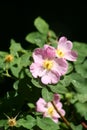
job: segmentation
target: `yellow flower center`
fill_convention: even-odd
[[[64,57],[64,53],[60,50],[56,50],[56,52],[58,56],[58,57],[63,58]]]
[[[53,61],[51,60],[46,60],[48,59],[44,60],[43,65],[43,66],[45,69],[50,70],[51,69],[53,65]]]
[[[48,113],[51,117],[53,115],[54,109],[52,106],[48,108]]]
[[[5,59],[6,62],[11,62],[13,60],[13,56],[10,54],[6,56]]]
[[[9,118],[8,121],[8,125],[12,127],[15,126],[16,126],[16,119],[14,118]]]

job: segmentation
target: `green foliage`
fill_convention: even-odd
[[[46,21],[44,20],[40,17],[37,17],[34,22],[34,24],[38,31],[43,34],[47,34],[49,30],[49,26],[48,23],[44,22]]]
[[[35,105],[36,107],[36,102],[41,96],[47,102],[52,101],[54,93],[58,93],[60,96],[62,104],[63,102],[63,107],[66,112],[65,118],[69,121],[72,128],[72,130],[84,130],[83,126],[81,124],[82,121],[87,121],[87,49],[87,43],[82,43],[77,41],[73,42],[73,50],[77,51],[78,55],[77,61],[73,62],[68,62],[68,70],[66,74],[67,75],[62,76],[60,80],[57,84],[53,85],[46,85],[42,84],[39,78],[33,78],[32,74],[30,73],[29,68],[32,62],[32,57],[33,49],[37,47],[43,47],[44,44],[48,44],[53,46],[54,47],[58,46],[57,45],[57,40],[58,38],[56,34],[53,30],[51,30],[49,25],[45,20],[40,17],[37,17],[34,21],[34,25],[36,29],[35,32],[28,33],[25,39],[29,44],[32,48],[24,49],[21,44],[17,42],[13,39],[11,39],[10,42],[9,52],[0,51],[0,105],[0,127],[4,129],[8,130],[11,128],[8,123],[7,124],[9,118],[8,117],[14,117],[19,113],[16,120],[17,121],[17,125],[13,127],[12,128],[12,129],[25,130],[29,129],[30,130],[69,130],[69,129],[64,121],[65,120],[60,119],[58,123],[54,123],[50,118],[42,118],[42,117],[41,113],[36,112]],[[6,113],[7,117],[5,116]]]
[[[42,91],[42,97],[46,100],[44,101],[48,101],[46,102],[52,101],[53,97],[53,93],[48,90],[47,88],[43,88]]]
[[[49,118],[39,119],[41,118],[37,117],[37,126],[41,128],[41,130],[51,130],[56,129],[54,130],[59,130],[59,128],[57,124],[55,123]]]
[[[17,123],[17,127],[23,126],[25,128],[30,129],[36,125],[36,120],[31,116],[29,115],[28,114],[24,120],[23,118],[18,120]]]

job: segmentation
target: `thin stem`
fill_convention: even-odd
[[[68,121],[60,112],[53,101],[51,101],[51,102],[57,113],[61,116],[62,120],[63,120],[70,130],[73,130],[69,122]]]

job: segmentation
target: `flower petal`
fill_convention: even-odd
[[[58,118],[53,117],[52,120],[56,123],[58,123]]]
[[[78,55],[77,54],[75,51],[70,51],[66,53],[64,58],[70,61],[76,61]]]
[[[34,50],[33,55],[34,62],[36,62],[37,64],[37,62],[41,64],[43,60],[43,55],[42,57],[43,53],[43,49],[39,48],[38,48]]]
[[[59,73],[60,76],[64,75],[64,73],[65,75],[68,69],[68,65],[67,61],[61,58],[55,58],[54,63],[54,67],[53,65],[52,71],[57,71],[55,72]]]
[[[46,74],[42,76],[41,80],[43,84],[56,84],[60,79],[60,77],[58,73],[50,71],[46,71],[48,72]]]
[[[39,98],[39,99],[36,103],[36,111],[38,112],[42,112],[43,114],[46,110],[46,104],[47,104],[43,98]]]
[[[61,109],[60,112],[62,115],[63,116],[65,116],[65,110]]]
[[[68,39],[64,36],[63,36],[59,38],[59,43],[65,43],[67,40]]]
[[[53,59],[55,56],[55,48],[51,46],[47,45],[44,45],[44,49],[43,54],[44,59]]]
[[[30,71],[35,79],[36,78],[39,76],[40,77],[43,75],[44,71],[43,67],[39,64],[37,63],[32,63],[30,66]]]
[[[58,42],[58,49],[64,52],[66,52],[72,49],[72,42],[71,41],[66,39],[65,37],[61,37]]]
[[[54,94],[54,99],[53,100],[55,103],[56,104],[60,101],[60,97],[59,94]]]

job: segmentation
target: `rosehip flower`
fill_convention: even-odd
[[[36,111],[42,113],[43,115],[43,117],[48,117],[52,119],[55,123],[57,123],[59,118],[62,118],[60,116],[56,111],[51,102],[46,102],[43,98],[39,98],[39,99],[36,103]],[[62,108],[62,103],[60,102],[60,98],[58,94],[54,94],[54,98],[53,101],[55,104],[58,110],[61,114],[63,117],[65,114],[65,112]]]
[[[34,78],[41,77],[41,82],[44,84],[55,84],[60,80],[60,76],[64,75],[67,71],[68,66],[67,62],[63,59],[56,58],[55,55],[55,48],[52,47],[48,45],[44,45],[44,48],[38,48],[34,50],[33,55],[34,62],[30,65],[30,71],[32,74]]]
[[[68,41],[66,37],[61,37],[58,42],[58,44],[56,52],[56,56],[60,58],[63,58],[70,61],[76,61],[77,57],[77,53],[76,52],[72,50],[73,45],[71,41],[69,39]]]

